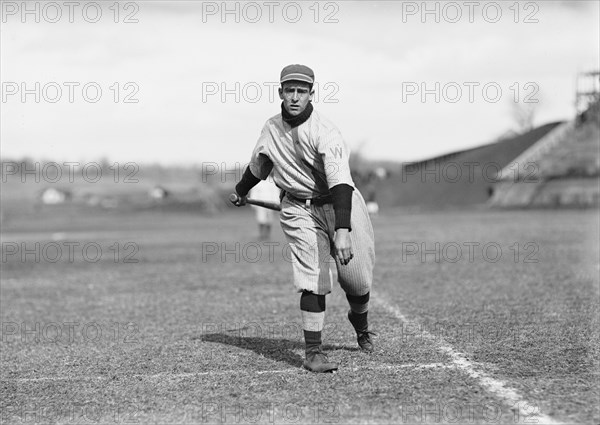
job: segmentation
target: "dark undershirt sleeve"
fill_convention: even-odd
[[[237,194],[242,197],[247,195],[252,188],[258,184],[261,180],[253,175],[249,167],[247,167],[241,179],[238,183],[235,188]]]
[[[347,184],[338,184],[330,189],[333,199],[333,206],[335,214],[335,230],[342,228],[348,228],[351,232],[351,219],[352,197],[353,187]]]

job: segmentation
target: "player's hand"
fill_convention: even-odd
[[[230,197],[230,200],[235,206],[240,207],[246,205],[247,197],[248,196],[240,196],[236,194],[232,194]]]
[[[336,257],[342,265],[347,265],[353,257],[353,254],[349,232],[349,229],[341,228],[336,230],[334,238],[335,252]]]

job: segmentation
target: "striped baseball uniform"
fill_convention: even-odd
[[[369,292],[372,284],[375,259],[373,230],[363,197],[355,187],[352,196],[351,229],[350,235],[354,257],[347,266],[335,259],[333,243],[335,231],[335,216],[332,203],[317,205],[301,201],[330,196],[329,189],[338,184],[354,186],[349,167],[349,150],[338,129],[315,109],[305,123],[293,128],[282,120],[281,114],[271,117],[265,124],[253,152],[249,166],[253,176],[264,180],[271,174],[276,185],[287,194],[282,200],[280,223],[291,249],[293,269],[294,285],[298,292],[309,291],[321,295],[331,292],[332,282],[330,264],[336,263],[339,284],[346,293],[352,295],[363,295]]]

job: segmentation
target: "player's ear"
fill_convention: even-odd
[[[283,100],[284,99],[283,94],[283,88],[280,86],[278,90],[278,93],[281,100]]]
[[[315,91],[314,88],[311,87],[309,94],[309,101],[311,101],[312,102]]]

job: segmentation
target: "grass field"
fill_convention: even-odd
[[[290,257],[280,229],[276,226],[271,242],[256,242],[257,230],[250,211],[233,211],[210,217],[187,214],[74,214],[52,210],[33,215],[12,216],[3,223],[1,292],[2,356],[0,399],[3,423],[488,423],[599,423],[599,370],[600,360],[598,211],[461,211],[438,213],[407,213],[395,209],[374,218],[377,259],[371,309],[371,327],[377,332],[375,353],[369,355],[358,351],[353,331],[345,316],[348,307],[339,286],[328,297],[325,342],[330,359],[340,363],[339,373],[318,375],[302,370],[303,347],[297,296],[292,290]]]

